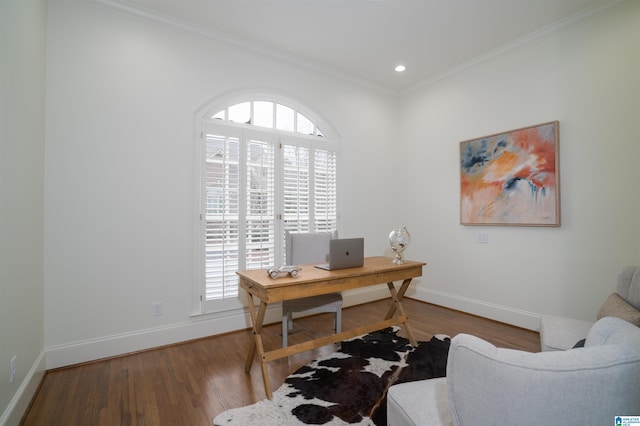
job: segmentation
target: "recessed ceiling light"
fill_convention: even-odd
[[[395,67],[395,71],[398,72],[402,72],[406,70],[406,67],[403,65],[398,65]]]

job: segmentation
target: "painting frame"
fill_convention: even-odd
[[[559,227],[561,223],[560,196],[559,131],[559,121],[556,120],[476,138],[460,142],[460,225]]]

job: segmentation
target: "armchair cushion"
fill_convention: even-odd
[[[401,426],[408,425],[413,426],[429,424],[434,425],[452,425],[451,413],[449,409],[446,377],[410,382],[389,387],[387,398],[387,418],[391,421],[387,424],[394,426]]]

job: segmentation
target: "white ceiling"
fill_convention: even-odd
[[[436,78],[499,50],[600,12],[623,0],[243,0],[86,0],[141,15],[175,23],[254,50],[307,65],[392,91],[402,91]],[[400,62],[408,67],[404,73],[398,74],[392,69]]]

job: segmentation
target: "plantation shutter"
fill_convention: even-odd
[[[283,211],[284,227],[286,231],[308,232],[311,218],[310,203],[311,199],[310,188],[311,183],[310,178],[310,151],[308,147],[302,147],[291,145],[283,145],[284,163],[283,167],[284,179],[284,202]]]
[[[314,152],[314,212],[315,232],[329,232],[337,229],[337,185],[336,152],[332,151],[316,149]]]
[[[252,269],[267,268],[276,264],[275,250],[276,216],[276,207],[275,203],[276,195],[275,178],[276,148],[278,144],[276,135],[259,135],[255,134],[245,139],[246,151],[245,170],[246,192],[245,206],[247,206],[244,223],[245,231],[245,262],[242,269]]]
[[[240,140],[239,135],[234,136],[207,132],[205,136],[205,213],[204,217],[205,229],[205,296],[207,300],[222,299],[236,296],[238,291],[235,273],[239,266],[239,228],[240,206],[239,200],[240,190]]]
[[[309,136],[282,136],[276,132],[219,123],[215,120],[205,120],[202,140],[204,144],[203,187],[201,204],[204,208],[201,216],[204,244],[200,246],[203,251],[202,310],[207,312],[240,307],[237,271],[247,269],[265,269],[271,266],[284,264],[284,230],[303,232],[333,231],[337,229],[336,152],[329,149],[318,148]],[[327,145],[326,141],[320,141],[319,145]]]

